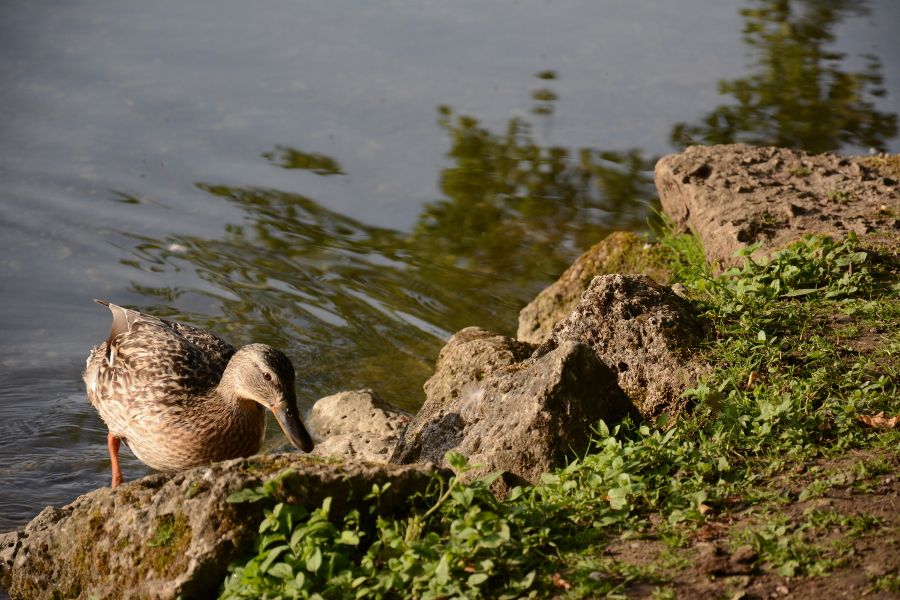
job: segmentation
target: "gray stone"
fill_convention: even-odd
[[[350,463],[329,462],[296,454],[277,454],[227,461],[171,474],[155,474],[120,486],[116,489],[103,488],[84,495],[65,507],[44,509],[24,530],[0,537],[2,579],[14,598],[214,598],[230,563],[252,544],[265,508],[270,508],[276,500],[303,505],[310,509],[318,507],[326,497],[333,497],[332,515],[346,514],[375,484],[392,483],[380,498],[379,509],[385,513],[405,513],[410,496],[425,489],[435,472],[432,465],[402,466],[373,464],[357,461]],[[236,491],[260,485],[278,475],[274,498],[250,503],[230,503],[225,500]]]
[[[15,556],[20,546],[20,541],[24,534],[19,531],[13,531],[0,534],[0,587],[9,588],[10,582],[11,570]]]
[[[614,373],[598,361],[590,348],[580,343],[567,343],[539,358],[525,358],[532,346],[476,328],[468,328],[456,334],[441,351],[434,375],[425,385],[427,399],[407,430],[392,460],[403,464],[426,461],[441,463],[446,452],[452,449],[468,457],[471,464],[480,466],[468,474],[469,478],[490,472],[506,472],[506,484],[522,480],[536,483],[542,474],[563,465],[567,454],[584,451],[588,444],[593,427],[601,418],[611,423],[619,420],[631,410],[627,399],[616,384]]]
[[[519,364],[533,353],[536,346],[476,327],[468,327],[456,333],[441,350],[436,363],[435,374],[425,383],[424,387],[427,399],[458,398],[462,389],[473,382],[478,382],[485,379],[495,372]]]
[[[603,275],[595,278],[576,307],[567,318],[557,324],[546,343],[539,352],[547,352],[568,342],[581,342],[592,348],[601,362],[615,372],[618,384],[644,418],[653,418],[663,413],[676,417],[686,403],[680,394],[687,388],[693,386],[710,367],[697,358],[696,353],[705,336],[704,329],[692,314],[689,304],[668,288],[643,275]]]
[[[311,455],[337,457],[349,459],[360,459],[378,462],[387,462],[395,448],[403,431],[411,419],[411,415],[387,404],[373,390],[360,390],[343,392],[322,398],[315,403],[305,421],[317,443]]]
[[[897,235],[895,217],[900,211],[900,187],[896,184],[900,169],[900,156],[846,157],[828,153],[817,155],[780,148],[735,145],[693,146],[680,153],[663,157],[656,165],[655,179],[663,210],[678,228],[696,233],[702,243],[708,262],[719,267],[741,264],[734,252],[754,243],[760,243],[759,255],[784,247],[807,234],[818,233],[844,238],[851,231],[862,237],[867,236],[876,244],[896,245]]]

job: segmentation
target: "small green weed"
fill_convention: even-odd
[[[174,538],[176,533],[176,520],[174,515],[164,515],[158,522],[156,531],[153,538],[146,544],[151,547],[167,546]]]
[[[811,499],[820,497],[830,490],[835,487],[845,486],[848,482],[848,477],[846,473],[838,472],[830,475],[824,478],[814,480],[801,491],[798,498],[802,502]]]
[[[832,511],[823,511],[812,509],[804,512],[810,527],[819,530],[838,530],[853,538],[857,538],[883,524],[883,519],[869,515],[845,515]]]
[[[865,460],[856,463],[853,468],[853,474],[855,478],[853,485],[854,489],[862,493],[867,493],[871,491],[881,483],[882,475],[888,475],[893,473],[893,469],[890,464],[883,460]]]
[[[770,563],[783,577],[793,577],[799,575],[821,575],[842,564],[842,560],[827,557],[824,549],[806,542],[804,538],[804,531],[809,525],[792,526],[783,519],[776,519],[758,527],[738,531],[733,535],[732,544],[734,548],[749,544],[758,554],[761,561]]]
[[[855,196],[851,193],[846,191],[840,190],[832,190],[827,192],[827,196],[830,201],[842,204],[845,204],[855,199]]]
[[[653,600],[675,600],[677,596],[674,591],[670,588],[664,587],[658,587],[653,590],[652,596]]]
[[[900,574],[894,573],[881,576],[874,579],[872,587],[872,591],[900,592]]]

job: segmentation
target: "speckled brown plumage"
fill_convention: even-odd
[[[115,486],[117,465],[112,438],[123,440],[140,460],[154,469],[168,471],[256,453],[261,447],[265,433],[265,407],[273,411],[286,434],[294,445],[308,451],[312,446],[309,436],[299,419],[294,392],[294,371],[289,359],[280,351],[262,344],[251,344],[238,350],[214,335],[189,325],[168,321],[98,300],[113,312],[113,326],[107,341],[91,349],[83,376],[89,399],[109,428]]]

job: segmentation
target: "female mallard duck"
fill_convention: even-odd
[[[263,344],[250,344],[238,350],[219,338],[199,328],[161,319],[97,299],[112,311],[113,323],[108,339],[90,352],[83,375],[89,399],[108,427],[108,444],[112,469],[112,488],[123,481],[117,454],[123,440],[140,460],[155,470],[172,471],[232,458],[249,456],[260,450],[265,434],[265,407],[272,411],[285,434],[294,446],[308,452],[314,445],[299,417],[294,388],[294,369],[289,359],[280,351]]]

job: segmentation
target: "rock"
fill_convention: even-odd
[[[699,379],[710,367],[697,358],[696,352],[705,337],[703,327],[693,316],[687,303],[670,289],[643,275],[603,275],[595,278],[572,313],[554,328],[546,344],[539,352],[544,352],[568,342],[584,343],[593,349],[599,359],[616,374],[618,384],[642,416],[649,419],[665,413],[676,417],[686,402],[680,396],[684,390],[696,384]]]
[[[440,353],[434,375],[425,385],[426,401],[405,433],[391,460],[403,464],[424,461],[441,463],[446,452],[453,449],[467,456],[471,463],[481,465],[471,476],[496,470],[535,483],[542,474],[562,465],[567,452],[586,449],[593,425],[600,419],[613,424],[635,408],[648,419],[665,412],[676,416],[685,403],[680,394],[710,368],[693,355],[705,334],[684,300],[646,275],[607,275],[595,277],[571,313],[554,327],[547,342],[539,347],[476,328],[467,328],[454,335]],[[500,493],[511,485],[507,477],[500,486]]]
[[[11,582],[10,578],[13,561],[18,550],[23,533],[18,531],[6,532],[0,535],[0,588],[8,588]]]
[[[614,232],[581,255],[563,274],[557,281],[545,289],[531,302],[520,311],[517,338],[528,343],[541,343],[545,341],[555,324],[569,314],[596,275],[614,273],[646,274],[661,282],[667,282],[670,275],[661,265],[659,246],[648,242],[630,232]]]
[[[401,434],[411,419],[411,415],[393,407],[381,400],[373,390],[360,390],[343,392],[320,399],[313,406],[306,420],[316,442],[312,455],[387,462],[395,448]]]
[[[507,474],[500,485],[508,487],[520,481],[537,482],[542,474],[562,465],[568,453],[583,451],[588,445],[592,428],[601,418],[611,423],[619,420],[631,410],[627,400],[616,384],[614,373],[598,361],[590,348],[580,343],[566,343],[538,358],[526,358],[532,349],[530,345],[476,328],[468,328],[454,335],[440,353],[434,375],[425,385],[426,401],[407,429],[392,459],[402,464],[426,461],[441,463],[446,452],[452,449],[468,457],[470,463],[481,466],[468,474],[470,478],[489,472],[499,471]]]
[[[710,263],[722,266],[741,264],[734,252],[759,241],[761,254],[781,248],[811,232],[842,237],[853,231],[862,236],[871,232],[894,230],[893,216],[900,213],[900,188],[895,183],[900,156],[844,157],[829,153],[818,155],[778,148],[760,148],[743,145],[691,146],[681,153],[663,157],[657,164],[655,178],[663,210],[680,229],[697,232]],[[897,231],[888,236],[896,242]]]
[[[731,563],[736,566],[739,565],[752,565],[758,561],[759,557],[758,552],[750,546],[744,545],[737,548],[733,553],[730,558]]]
[[[722,576],[746,575],[755,571],[755,564],[758,559],[758,554],[748,546],[742,546],[730,555],[721,547],[713,543],[707,542],[699,542],[694,545],[697,555],[697,567],[709,575]]]
[[[440,351],[436,364],[435,374],[425,383],[426,403],[433,398],[437,399],[442,398],[455,399],[460,396],[461,390],[473,382],[484,380],[496,371],[516,365],[529,357],[534,350],[535,346],[475,327],[470,327],[457,332]],[[417,416],[422,414],[421,408]]]
[[[380,498],[379,510],[388,513],[405,513],[410,496],[425,489],[435,472],[432,465],[407,466],[328,462],[296,454],[275,454],[228,461],[171,474],[155,474],[123,485],[114,490],[105,487],[82,496],[63,508],[47,507],[24,530],[0,537],[2,576],[12,598],[214,598],[231,562],[255,540],[264,508],[270,508],[276,500],[301,504],[311,509],[319,506],[325,497],[333,497],[332,514],[340,516],[371,489],[373,483],[392,483]],[[228,495],[245,488],[258,486],[280,473],[273,498],[251,503],[227,503]]]

